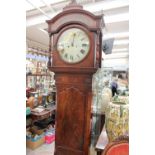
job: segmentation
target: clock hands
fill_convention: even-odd
[[[71,44],[73,48],[74,45],[74,41],[76,34],[77,33],[73,33],[73,38],[72,43]]]

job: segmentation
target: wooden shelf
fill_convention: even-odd
[[[28,53],[32,53],[41,54],[45,56],[49,56],[49,53],[47,51],[46,53],[44,52],[36,51],[32,51],[28,50]]]

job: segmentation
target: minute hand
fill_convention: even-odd
[[[74,41],[76,34],[76,33],[73,35],[72,46],[74,46]]]

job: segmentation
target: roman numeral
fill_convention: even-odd
[[[84,44],[86,43],[82,44],[82,47],[87,47],[88,45],[89,44]]]
[[[66,52],[64,56],[66,59],[68,56],[68,54]]]
[[[72,60],[74,59],[72,55],[70,55],[70,60],[74,61]]]
[[[85,52],[85,50],[81,49],[80,51],[83,55]]]

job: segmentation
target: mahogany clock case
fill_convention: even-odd
[[[90,133],[91,113],[92,91],[92,76],[97,70],[101,63],[102,52],[101,48],[102,38],[101,26],[102,28],[103,20],[102,16],[96,16],[89,12],[82,9],[82,6],[75,4],[70,4],[64,8],[62,12],[47,22],[48,23],[49,41],[49,54],[51,54],[52,60],[48,67],[51,71],[55,72],[55,77],[57,93],[56,100],[57,107],[56,112],[56,130],[55,151],[55,155],[89,155]],[[88,35],[90,43],[90,48],[88,53],[86,57],[81,61],[77,63],[72,64],[64,62],[61,58],[56,48],[58,40],[61,34],[65,31],[71,28],[78,28],[84,31]],[[98,53],[99,57],[96,57]]]
[[[50,20],[46,21],[48,23],[48,27],[49,37],[50,38],[49,43],[49,55],[50,53],[52,58],[53,57],[50,68],[51,66],[53,71],[60,72],[64,70],[66,72],[65,70],[75,71],[75,68],[79,69],[80,67],[82,71],[84,67],[87,70],[96,68],[101,67],[102,51],[102,38],[102,29],[100,29],[104,27],[103,15],[97,16],[89,12],[82,9],[82,6],[73,4],[75,5],[70,5],[64,8],[63,11]],[[90,49],[88,55],[81,61],[72,65],[63,61],[62,60],[59,55],[56,48],[58,39],[61,34],[62,33],[66,30],[73,27],[78,28],[79,28],[85,32],[86,32],[89,37],[90,41]],[[59,69],[62,68],[64,69]]]

